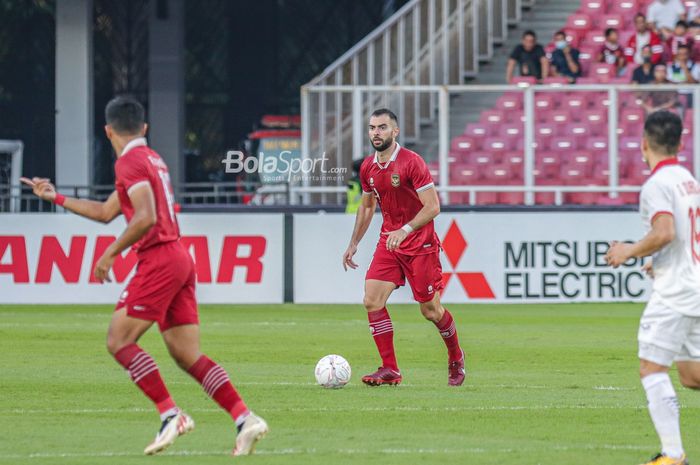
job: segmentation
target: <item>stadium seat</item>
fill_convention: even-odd
[[[618,13],[624,16],[628,15],[632,16],[637,13],[640,9],[636,0],[620,0],[610,2],[610,12]]]
[[[608,82],[616,76],[616,70],[615,65],[604,63],[592,63],[589,71],[589,75],[598,79],[598,82]]]
[[[620,150],[638,153],[640,153],[641,141],[639,137],[624,137],[620,139],[618,144]]]
[[[541,178],[546,179],[554,179],[558,177],[562,164],[562,156],[560,153],[550,152],[536,154],[535,167],[539,173]]]
[[[464,135],[474,138],[484,138],[493,135],[492,131],[494,129],[492,125],[480,123],[469,123],[465,128]]]
[[[579,112],[587,108],[586,97],[586,92],[573,92],[568,95],[562,98],[558,99],[559,107],[561,109],[568,109],[570,114],[571,113]]]
[[[563,164],[568,168],[575,169],[581,172],[586,177],[593,176],[595,163],[594,156],[590,152],[584,151],[577,151],[566,155],[564,158],[565,163]]]
[[[505,120],[504,112],[499,110],[486,110],[481,113],[480,118],[480,123],[488,124],[493,125],[497,125],[503,123]]]
[[[535,95],[535,112],[554,110],[554,96],[548,93],[539,93]]]
[[[589,137],[586,141],[586,150],[592,151],[603,152],[607,152],[608,148],[608,137]]]
[[[536,82],[536,78],[532,76],[517,76],[512,78],[511,84],[518,85],[516,86],[525,87],[530,85],[534,85],[538,82]]]
[[[548,77],[544,79],[543,78],[542,83],[548,85],[557,86],[568,85],[569,83],[568,79],[563,77]]]
[[[583,0],[580,7],[578,11],[581,13],[586,14],[592,17],[597,16],[604,14],[607,10],[607,0]]]
[[[596,49],[601,47],[605,41],[605,36],[604,31],[599,29],[595,29],[587,32],[582,42],[582,46]]]
[[[584,113],[581,116],[581,121],[586,122],[590,124],[607,124],[608,120],[607,115],[607,110],[603,109],[593,109],[582,112]]]
[[[607,14],[601,15],[597,17],[597,27],[602,30],[604,30],[608,28],[623,29],[624,21],[623,16],[618,13],[611,13]]]
[[[524,137],[524,128],[523,124],[516,123],[514,124],[505,124],[500,126],[499,129],[500,131],[499,136],[505,138],[512,139],[512,142],[508,145],[511,147],[515,147],[517,143],[516,139]]]
[[[477,146],[477,142],[474,138],[466,136],[459,136],[452,139],[451,148],[452,151],[460,151],[477,150],[482,147]]]
[[[574,122],[566,125],[563,132],[560,135],[573,138],[575,141],[575,149],[583,149],[585,146],[585,141],[587,136],[600,135],[598,131],[598,125],[591,125],[585,122]]]
[[[504,137],[492,137],[485,140],[483,145],[484,150],[493,153],[502,153],[514,149],[515,139],[512,139],[513,146],[511,146],[511,139]]]
[[[568,17],[566,24],[566,28],[567,28],[582,32],[584,33],[588,31],[592,28],[592,24],[591,17],[587,14],[578,13],[580,14],[573,14]]]
[[[643,125],[645,117],[645,111],[641,108],[630,108],[624,110],[621,114],[620,118],[621,122]]]
[[[523,108],[523,94],[520,92],[508,92],[501,95],[498,99],[496,103],[496,109],[504,111],[509,111]]]
[[[550,149],[555,152],[564,153],[568,153],[577,148],[577,142],[575,138],[571,137],[553,137],[550,144]]]

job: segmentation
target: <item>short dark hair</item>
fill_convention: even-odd
[[[536,39],[537,37],[536,33],[532,30],[527,30],[523,32],[522,37],[523,38],[528,37],[526,36],[531,36]]]
[[[610,27],[605,30],[605,36],[606,38],[610,36],[612,33],[616,33],[618,32],[616,28]]]
[[[387,115],[397,126],[398,124],[398,119],[395,113],[390,110],[386,108],[382,108],[375,110],[371,115],[371,117],[376,117],[384,115]]]
[[[641,17],[646,20],[646,17],[644,13],[640,12],[638,12],[635,16],[634,18],[635,22],[637,18],[640,17]]]
[[[679,20],[679,22],[678,20],[675,26],[677,26],[675,27],[681,26],[687,29],[689,27],[687,22],[683,20]]]
[[[677,47],[677,51],[684,49],[690,52],[690,47],[686,44],[679,44]]]
[[[143,106],[132,96],[125,95],[123,96],[118,96],[109,101],[105,109],[105,117],[106,123],[112,127],[115,132],[128,135],[135,134],[141,131],[145,123],[145,111]]]
[[[675,155],[679,148],[683,129],[681,118],[676,114],[667,110],[660,110],[652,113],[647,117],[644,126],[644,135],[653,151],[667,155]]]
[[[560,35],[565,37],[566,39],[566,32],[564,30],[560,30],[556,32],[555,32],[554,36],[556,36]]]

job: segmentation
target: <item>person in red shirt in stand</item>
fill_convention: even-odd
[[[622,72],[626,66],[627,62],[624,56],[623,49],[619,42],[618,30],[614,28],[608,28],[605,32],[605,41],[601,47],[598,57],[598,62],[616,65],[616,73],[618,74]]]
[[[269,429],[265,421],[250,411],[230,381],[226,371],[200,351],[198,313],[195,292],[195,268],[192,258],[180,241],[180,233],[175,211],[174,197],[167,166],[160,156],[148,146],[145,137],[147,127],[143,105],[131,97],[122,96],[112,99],[106,106],[106,134],[117,156],[115,167],[115,191],[103,202],[68,197],[56,192],[54,185],[46,178],[22,178],[22,182],[32,187],[34,194],[79,215],[108,224],[122,212],[127,220],[127,228],[106,250],[95,266],[94,275],[100,282],[111,281],[109,273],[116,257],[130,247],[138,257],[136,271],[118,301],[108,329],[107,349],[128,372],[132,380],[153,403],[159,412],[162,424],[155,438],[144,451],[148,456],[163,451],[180,436],[194,429],[194,421],[180,409],[172,398],[152,357],[137,344],[138,340],[153,324],[157,323],[168,351],[179,366],[199,382],[207,393],[233,418],[238,431],[233,455],[248,455]]]
[[[427,165],[420,155],[401,146],[396,141],[399,131],[396,114],[387,109],[380,109],[372,113],[369,122],[369,139],[376,152],[365,159],[360,168],[360,181],[363,194],[349,246],[343,255],[344,270],[359,268],[353,259],[360,241],[369,227],[378,203],[381,209],[383,220],[380,237],[365,279],[364,305],[368,313],[369,326],[382,360],[382,366],[375,372],[362,377],[362,381],[369,386],[396,385],[402,381],[393,346],[393,325],[386,306],[390,294],[408,280],[414,296],[424,317],[435,324],[443,339],[448,351],[448,386],[461,386],[466,376],[464,353],[459,344],[456,327],[451,314],[440,302],[440,292],[444,287],[439,254],[440,242],[434,230],[434,218],[441,212],[438,196]]]
[[[651,60],[652,64],[657,64],[661,62],[664,51],[663,45],[659,36],[649,28],[644,14],[638,13],[635,17],[634,21],[636,32],[629,40],[624,52],[628,63],[635,63],[639,65],[643,64],[642,48],[646,45],[650,45],[652,54]]]

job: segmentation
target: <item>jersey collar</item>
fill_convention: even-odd
[[[379,162],[378,157],[378,153],[375,151],[374,161],[379,167],[383,169],[387,167],[391,162],[395,161],[398,155],[398,153],[401,148],[401,147],[398,142],[396,142],[396,146],[394,151],[388,162],[387,163],[383,165]]]
[[[652,171],[652,175],[656,173],[659,169],[665,166],[676,165],[680,164],[677,157],[672,157],[663,160],[658,163]]]
[[[132,139],[124,148],[120,156],[122,156],[134,148],[140,146],[145,146],[147,145],[147,141],[145,137],[137,137],[139,138]]]

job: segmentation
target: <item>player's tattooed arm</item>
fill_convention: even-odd
[[[424,226],[440,214],[440,205],[436,189],[432,187],[429,188],[418,192],[418,196],[423,206],[416,215],[404,228],[389,232],[382,233],[388,235],[386,245],[388,250],[394,250],[398,249],[405,238],[412,232]]]
[[[35,195],[46,201],[55,203],[72,212],[92,220],[104,223],[108,223],[121,213],[119,201],[115,190],[105,202],[67,197],[59,194],[49,179],[35,177],[31,179],[22,177],[21,182],[31,187]]]
[[[355,224],[349,245],[343,255],[343,265],[345,272],[348,268],[355,269],[359,267],[352,259],[357,250],[357,247],[367,230],[373,218],[376,207],[376,199],[374,195],[370,194],[363,194],[361,203],[357,211]]]
[[[612,243],[606,255],[606,259],[608,264],[616,268],[624,263],[631,258],[635,257],[640,258],[652,255],[671,242],[675,237],[675,228],[673,215],[668,214],[660,214],[654,220],[652,224],[652,228],[646,236],[637,242],[632,244],[616,242]]]

